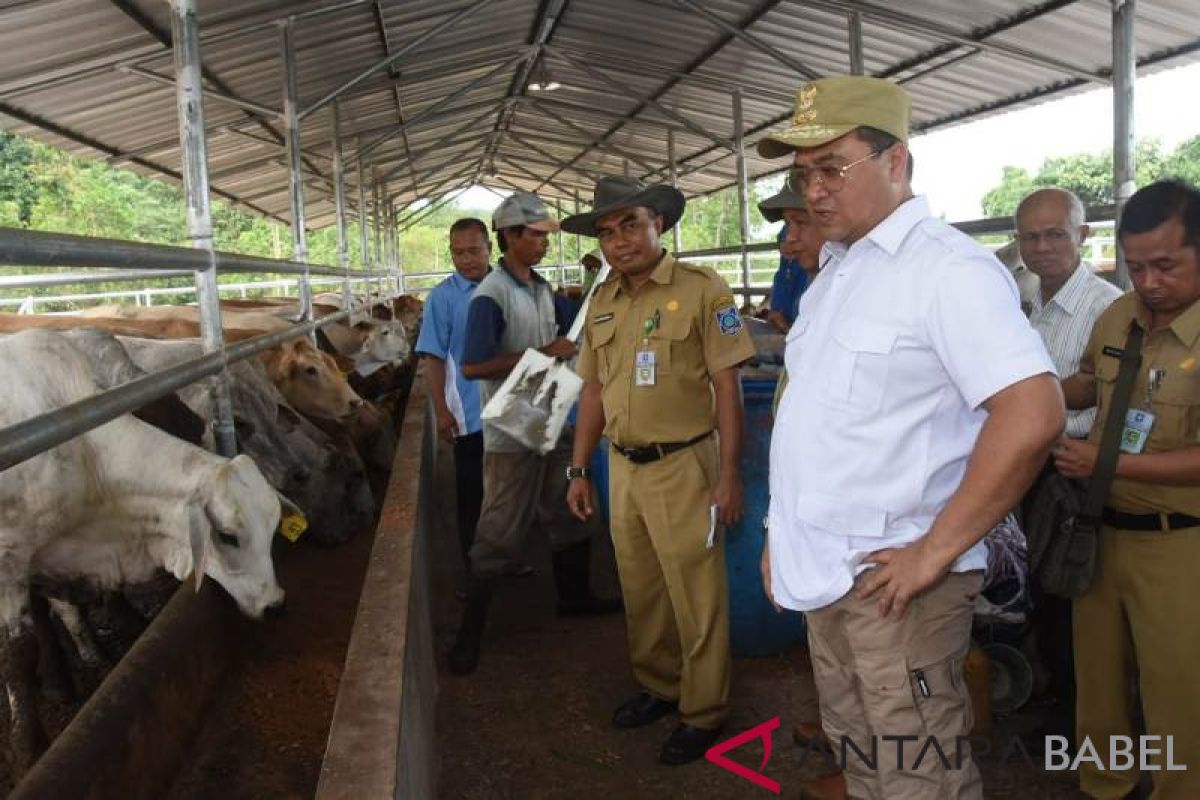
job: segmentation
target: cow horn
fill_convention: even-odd
[[[188,506],[189,538],[192,560],[194,586],[196,593],[200,590],[204,577],[208,551],[208,524],[199,502],[191,502]]]

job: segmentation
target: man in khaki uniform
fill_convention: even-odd
[[[1116,300],[1098,319],[1076,375],[1062,382],[1069,409],[1100,408],[1087,441],[1063,438],[1054,449],[1055,464],[1064,475],[1083,478],[1091,476],[1131,322],[1137,321],[1145,333],[1130,409],[1154,415],[1146,437],[1125,437],[1104,514],[1094,584],[1074,605],[1075,654],[1077,691],[1076,747],[1089,740],[1104,761],[1105,769],[1085,760],[1080,767],[1081,789],[1094,798],[1122,798],[1137,787],[1139,757],[1136,737],[1131,767],[1109,762],[1109,736],[1136,736],[1130,693],[1137,677],[1148,736],[1160,738],[1150,745],[1160,752],[1147,758],[1153,770],[1155,800],[1182,800],[1200,797],[1200,683],[1195,672],[1200,661],[1200,627],[1195,616],[1200,607],[1200,295],[1200,191],[1181,183],[1160,181],[1135,193],[1123,209],[1118,234],[1135,290]]]
[[[659,753],[662,763],[681,764],[699,759],[716,740],[725,716],[730,677],[728,594],[723,545],[713,528],[739,519],[743,505],[739,463],[743,418],[737,367],[755,353],[727,284],[710,269],[677,262],[660,244],[660,235],[679,220],[685,204],[682,194],[665,184],[646,188],[630,178],[604,177],[597,183],[592,212],[564,219],[562,230],[595,237],[615,273],[596,289],[589,308],[578,372],[584,383],[574,445],[568,503],[580,519],[593,513],[586,465],[603,432],[610,440],[610,523],[625,602],[632,666],[642,691],[616,709],[612,723],[620,729],[643,726],[679,708],[681,722]]]

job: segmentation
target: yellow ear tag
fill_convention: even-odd
[[[291,542],[296,542],[308,527],[307,519],[301,514],[297,513],[290,513],[283,516],[280,521],[279,528],[279,533]]]

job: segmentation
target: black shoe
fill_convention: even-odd
[[[612,722],[615,728],[627,729],[641,727],[675,711],[678,705],[674,702],[658,698],[646,692],[640,692],[619,706],[614,713]]]
[[[495,583],[494,579],[485,579],[472,576],[468,586],[462,622],[453,647],[448,656],[448,670],[455,675],[467,675],[473,673],[478,665],[482,638],[487,612],[493,592]]]
[[[553,553],[553,563],[556,588],[558,598],[557,613],[563,616],[590,616],[617,613],[624,608],[620,598],[601,598],[594,595],[589,585],[591,541],[586,540],[572,545],[563,550]]]
[[[701,729],[681,723],[672,733],[660,752],[660,762],[669,765],[682,765],[701,759],[710,747],[714,745],[720,736],[722,728],[710,729]]]

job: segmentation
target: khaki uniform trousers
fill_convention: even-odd
[[[982,800],[982,781],[966,740],[973,725],[972,705],[961,667],[969,646],[972,615],[983,580],[981,571],[951,573],[911,602],[902,619],[880,617],[876,597],[859,601],[853,590],[829,606],[806,613],[811,658],[819,696],[822,726],[841,760],[844,735],[870,760],[873,743],[877,745],[875,769],[868,767],[852,747],[845,745],[845,775],[849,797],[861,800]],[[902,744],[902,763],[898,755],[901,745],[886,737],[911,737]],[[945,758],[929,743],[932,736]]]
[[[1173,764],[1187,766],[1187,771],[1167,771],[1165,738],[1154,744],[1164,755],[1147,759],[1161,770],[1151,772],[1154,784],[1153,800],[1193,800],[1200,797],[1200,621],[1200,528],[1161,532],[1121,531],[1106,526],[1102,529],[1093,586],[1073,605],[1077,694],[1077,748],[1087,736],[1106,766],[1110,766],[1109,736],[1137,736],[1133,718],[1135,680],[1139,682],[1147,735],[1173,736]],[[1085,760],[1080,766],[1080,784],[1083,791],[1095,798],[1121,798],[1137,784],[1138,740],[1134,738],[1134,769],[1103,771]]]
[[[712,437],[649,464],[636,464],[610,449],[610,524],[625,606],[631,661],[636,680],[646,691],[657,697],[678,702],[682,722],[698,728],[713,729],[723,724],[730,686],[729,611],[723,537],[712,550],[706,548],[712,490],[717,474],[716,443]]]
[[[535,523],[547,529],[552,550],[558,551],[590,537],[596,528],[595,523],[583,524],[572,515],[566,503],[567,481],[565,471],[571,460],[570,434],[566,432],[553,450],[544,456],[532,451],[504,452],[485,452],[483,468],[484,495],[474,543],[469,554],[473,574],[482,577],[498,577],[512,561],[521,557],[529,530]]]

